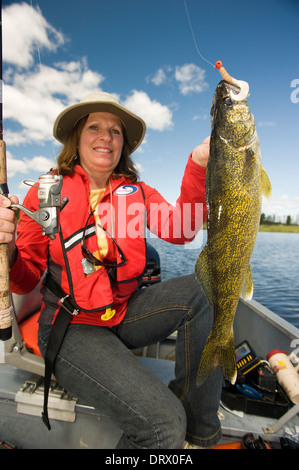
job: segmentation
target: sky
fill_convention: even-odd
[[[237,79],[248,81],[250,88],[249,106],[255,118],[260,143],[263,165],[272,183],[272,195],[269,200],[263,199],[262,212],[282,219],[289,215],[299,222],[299,34],[299,0],[121,0],[31,0],[17,1],[2,0],[4,138],[7,149],[7,169],[10,194],[17,194],[21,203],[29,187],[23,184],[24,179],[38,181],[38,176],[53,167],[61,146],[52,136],[53,124],[57,116],[66,106],[74,104],[93,91],[105,91],[116,95],[120,103],[146,120],[147,132],[144,142],[132,156],[140,172],[140,178],[159,191],[172,204],[179,195],[182,177],[189,153],[210,134],[210,112],[214,91],[222,76],[212,65],[220,59],[229,73]]]

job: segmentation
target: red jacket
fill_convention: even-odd
[[[127,303],[131,295],[138,287],[138,278],[143,272],[146,261],[145,234],[147,227],[158,236],[172,243],[182,244],[194,239],[198,217],[201,221],[206,218],[205,195],[205,169],[198,165],[189,157],[182,182],[180,195],[175,206],[171,206],[156,190],[142,182],[133,184],[124,177],[111,180],[111,191],[108,185],[99,207],[101,223],[110,233],[114,225],[114,238],[124,253],[128,261],[125,265],[117,268],[117,281],[112,287],[106,268],[102,267],[90,275],[84,275],[82,264],[81,240],[89,213],[89,180],[83,169],[78,164],[73,175],[64,177],[61,197],[68,197],[69,201],[61,213],[60,219],[61,231],[53,241],[42,235],[41,228],[22,211],[17,229],[17,241],[18,253],[16,262],[10,272],[10,291],[20,294],[28,293],[34,288],[47,268],[54,279],[71,298],[74,306],[80,310],[79,315],[73,317],[72,322],[100,325],[110,327],[122,321],[125,315]],[[46,287],[42,287],[43,303],[40,319],[41,323],[51,324],[59,308],[57,299]],[[91,252],[96,251],[96,240],[93,215],[88,224],[86,244]],[[24,201],[24,205],[34,212],[38,209],[37,189],[31,187]],[[105,261],[114,260],[120,261],[118,251],[112,241],[108,236],[108,253]],[[111,201],[113,209],[111,213]]]

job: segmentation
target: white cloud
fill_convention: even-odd
[[[18,159],[14,157],[10,151],[6,151],[7,165],[7,177],[11,178],[18,173],[27,174],[32,171],[36,171],[40,173],[46,172],[50,170],[55,164],[54,159],[52,160],[42,156],[36,156],[32,159],[28,159],[26,158],[22,159]]]
[[[9,71],[8,80],[4,85],[4,119],[10,119],[22,127],[21,131],[13,131],[7,127],[5,138],[8,145],[18,145],[33,142],[41,144],[46,141],[52,139],[52,131],[54,120],[64,107],[80,100],[84,96],[94,91],[100,90],[100,85],[104,78],[101,74],[89,70],[86,64],[86,60],[82,58],[82,61],[56,64],[56,68],[40,65],[25,75],[17,72],[13,74]]]
[[[168,107],[160,103],[155,100],[151,100],[149,96],[145,92],[141,91],[134,90],[130,96],[126,98],[126,99],[122,104],[129,109],[134,113],[140,116],[145,122],[148,128],[161,131],[172,128],[173,124],[172,119],[172,113]]]
[[[169,67],[161,67],[152,75],[150,75],[145,78],[147,84],[148,83],[152,83],[157,86],[160,86],[164,84],[164,85],[172,79],[168,75],[168,74],[171,70],[171,68]]]
[[[66,41],[63,35],[50,25],[43,16],[39,7],[34,8],[24,2],[19,4],[16,3],[6,7],[3,10],[3,58],[5,62],[13,64],[19,67],[23,67],[27,68],[33,64],[34,60],[34,53],[38,51],[38,48],[54,51]]]
[[[41,173],[49,171],[51,167],[55,166],[55,161],[50,159],[43,156],[35,156],[34,158],[29,160],[25,158],[24,160],[29,170],[33,170],[38,172]]]
[[[167,66],[159,68],[151,78],[147,77],[147,82],[151,82],[158,86],[168,84],[174,81],[178,83],[181,94],[186,95],[193,93],[200,93],[204,91],[208,88],[208,84],[205,80],[205,70],[192,63],[181,66],[177,66],[174,68]]]
[[[200,68],[196,65],[191,63],[192,64],[186,64],[180,67],[178,65],[175,70],[175,78],[179,84],[180,91],[183,95],[187,95],[193,93],[198,93],[202,92],[208,88],[208,84],[205,81],[205,70]]]
[[[151,82],[158,86],[166,82],[167,78],[166,74],[163,69],[164,68],[160,68],[160,70],[159,68],[153,77],[152,76]]]
[[[286,194],[280,194],[282,195],[272,196],[268,199],[264,197],[263,198],[262,210],[265,214],[270,215],[274,214],[277,216],[287,216],[285,215],[297,216],[299,213],[299,195],[294,197],[293,198]]]
[[[25,174],[27,172],[26,163],[22,160],[21,160],[14,158],[10,151],[6,151],[7,171],[7,177],[9,178],[13,177],[16,173],[21,173]]]
[[[8,145],[19,145],[31,143],[43,144],[52,139],[52,131],[54,120],[64,107],[80,100],[84,96],[92,92],[100,90],[100,85],[104,79],[103,75],[89,69],[85,57],[77,61],[56,63],[53,67],[40,64],[34,66],[35,53],[38,47],[55,52],[65,41],[63,34],[59,32],[46,21],[39,8],[33,8],[25,3],[11,5],[3,10],[3,54],[5,62],[10,65],[4,75],[3,104],[3,112],[5,120],[12,120],[14,126],[8,121],[5,126],[5,139]],[[27,69],[25,74],[23,68]]]

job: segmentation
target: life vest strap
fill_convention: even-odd
[[[48,402],[49,390],[55,361],[60,348],[67,329],[71,319],[74,315],[78,314],[78,310],[74,309],[69,297],[53,279],[48,272],[43,284],[55,295],[60,298],[61,305],[51,329],[46,351],[45,358],[44,396],[44,403],[42,415],[42,419],[49,431],[51,427],[48,415]]]

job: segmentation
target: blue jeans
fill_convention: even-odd
[[[222,387],[222,374],[218,371],[214,371],[202,386],[196,387],[196,375],[202,351],[212,324],[213,315],[204,293],[193,275],[168,280],[135,292],[129,302],[127,312],[123,322],[112,329],[87,325],[70,325],[68,329],[55,363],[54,372],[58,381],[65,389],[85,403],[99,410],[107,410],[124,432],[118,444],[118,448],[129,449],[162,449],[181,448],[185,438],[191,443],[205,447],[215,445],[221,437],[221,429],[217,413]],[[177,329],[175,377],[167,387],[132,353],[131,349],[143,347],[164,339]],[[39,342],[41,353],[45,353],[50,327],[40,325]]]

